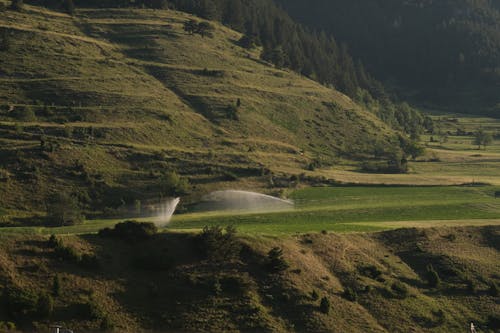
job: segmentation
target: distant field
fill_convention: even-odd
[[[172,222],[166,229],[170,231],[197,231],[208,225],[235,225],[240,232],[255,234],[283,234],[327,231],[342,232],[366,232],[405,227],[417,227],[447,225],[477,225],[500,224],[500,199],[494,199],[494,192],[500,188],[491,186],[481,187],[351,187],[307,188],[292,193],[291,197],[296,203],[296,208],[292,211],[273,213],[244,214],[236,212],[218,212],[185,214],[175,215]],[[62,228],[3,228],[2,232],[57,233],[90,233],[123,220],[89,220],[82,225]],[[141,219],[146,222],[154,219]]]
[[[485,183],[493,185],[500,185],[500,119],[448,114],[436,114],[432,116],[435,122],[435,133],[444,133],[446,137],[441,143],[439,134],[427,134],[421,136],[421,145],[426,148],[426,154],[415,161],[409,161],[409,172],[405,174],[372,174],[360,172],[359,165],[350,163],[336,165],[333,169],[320,170],[316,172],[326,177],[348,183],[371,184],[406,185],[459,185],[473,183]],[[497,138],[485,148],[480,149],[473,143],[474,139],[472,134],[480,128],[493,135]]]

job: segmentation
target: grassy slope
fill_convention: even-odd
[[[134,10],[79,10],[74,17],[27,5],[24,14],[6,10],[0,18],[0,28],[7,29],[11,42],[11,51],[2,53],[0,80],[3,88],[0,92],[0,137],[2,158],[1,171],[9,176],[9,182],[0,182],[2,206],[20,209],[43,208],[43,198],[48,192],[62,188],[88,188],[88,177],[98,179],[103,191],[120,194],[114,201],[123,199],[130,204],[137,198],[156,197],[155,174],[166,169],[176,169],[190,177],[193,184],[208,189],[216,181],[219,187],[233,187],[220,180],[225,171],[235,173],[245,187],[262,187],[262,178],[256,185],[254,176],[259,176],[262,169],[300,173],[312,159],[319,157],[328,161],[353,152],[363,154],[377,141],[386,142],[394,133],[372,115],[362,110],[344,95],[292,73],[273,68],[259,60],[258,51],[247,51],[235,45],[239,34],[217,24],[214,39],[190,36],[183,32],[182,23],[191,16],[172,11]],[[37,120],[18,121],[11,114],[22,107],[31,107],[37,115]],[[228,119],[226,107],[235,104],[239,97],[242,103],[237,121]],[[39,152],[39,139],[42,134],[57,147],[53,152]],[[84,175],[71,171],[76,162],[82,166]],[[217,78],[206,74],[204,68],[217,73]]]
[[[89,236],[65,236],[62,241],[84,253],[96,253],[103,264],[101,269],[89,271],[67,262],[55,260],[50,249],[45,246],[46,238],[39,236],[0,236],[0,281],[35,291],[50,290],[50,279],[58,272],[62,280],[62,294],[56,301],[54,320],[80,331],[97,328],[101,320],[78,316],[74,311],[91,298],[122,332],[136,332],[141,328],[151,328],[166,331],[218,331],[301,332],[305,331],[328,332],[440,332],[465,331],[469,321],[474,321],[484,333],[489,316],[499,313],[498,299],[487,295],[489,281],[499,282],[500,258],[498,246],[499,227],[473,228],[409,229],[371,234],[313,234],[280,238],[261,236],[246,236],[241,240],[248,245],[240,261],[215,265],[206,263],[198,257],[190,236],[179,234],[161,234],[154,240],[138,244]],[[175,258],[174,270],[153,272],[132,268],[131,264],[138,255],[150,251]],[[284,275],[272,277],[264,269],[263,256],[272,246],[281,246],[291,267]],[[433,264],[444,282],[439,290],[429,289],[425,283],[425,264]],[[331,300],[332,310],[327,316],[319,311],[319,301],[311,299],[312,289]],[[409,288],[409,296],[401,298],[391,294],[391,285],[398,280]],[[351,302],[340,296],[347,286],[358,289],[358,302]],[[376,266],[383,273],[378,279],[373,279],[360,273],[363,267]],[[476,293],[468,292],[464,279],[471,279],[477,287]],[[216,294],[212,286],[217,279],[221,281],[222,291]],[[368,285],[371,290],[363,293]]]

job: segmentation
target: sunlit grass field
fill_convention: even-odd
[[[256,234],[287,234],[328,231],[337,232],[367,232],[406,227],[417,227],[448,225],[473,225],[500,224],[500,199],[495,199],[494,194],[500,187],[489,186],[437,187],[328,187],[308,188],[295,191],[289,196],[295,201],[295,208],[289,211],[268,213],[220,212],[191,213],[175,215],[164,231],[175,232],[185,231],[197,232],[205,226],[222,225],[220,226],[235,225],[241,233]],[[127,218],[108,220],[92,220],[80,225],[60,228],[29,227],[23,228],[3,228],[1,232],[21,232],[51,234],[92,233],[102,228],[111,226]],[[138,220],[155,222],[156,218],[145,218]]]

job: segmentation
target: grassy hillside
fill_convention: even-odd
[[[0,206],[19,211],[37,209],[43,211],[46,196],[51,192],[63,190],[77,193],[82,203],[92,210],[114,209],[159,196],[158,180],[166,170],[177,172],[190,179],[193,192],[207,190],[215,183],[220,187],[233,187],[237,184],[250,188],[267,186],[270,171],[284,175],[297,174],[312,164],[328,165],[342,159],[358,157],[372,151],[375,143],[391,147],[395,133],[370,113],[364,111],[344,95],[290,72],[277,69],[259,60],[259,50],[246,51],[235,44],[241,35],[216,23],[213,39],[183,32],[183,23],[192,17],[182,13],[166,10],[112,9],[79,9],[73,17],[39,7],[25,6],[24,12],[4,11],[0,17],[0,30],[8,40],[8,49],[1,51],[0,76],[0,142]]]
[[[438,332],[465,331],[469,322],[473,320],[482,332],[494,332],[498,327],[499,302],[489,285],[499,282],[499,227],[479,227],[475,228],[408,229],[372,234],[310,234],[280,238],[265,236],[246,236],[236,241],[244,246],[234,259],[215,262],[206,260],[198,238],[182,234],[159,234],[147,240],[136,242],[103,238],[95,235],[61,237],[62,247],[73,248],[76,255],[88,254],[90,265],[63,255],[44,236],[0,235],[0,290],[12,302],[25,294],[31,295],[54,294],[53,279],[57,275],[60,286],[54,297],[54,309],[50,319],[32,316],[28,319],[11,307],[9,311],[1,311],[0,321],[14,321],[19,328],[27,328],[34,324],[40,330],[51,322],[58,322],[78,331],[113,328],[121,332],[136,332],[146,329],[168,332],[190,331],[327,332]],[[276,246],[282,247],[284,260],[290,267],[280,273],[273,271],[267,256],[267,251]],[[442,281],[437,287],[428,286],[426,268],[430,263]],[[330,302],[330,309],[319,306],[323,296]]]

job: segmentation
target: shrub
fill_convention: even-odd
[[[102,319],[99,328],[100,326],[100,330],[106,332],[114,330],[115,326],[114,324],[109,317],[110,316],[105,315],[103,319]]]
[[[326,314],[327,314],[331,311],[330,310],[331,305],[329,299],[327,297],[323,297],[320,302],[320,311]]]
[[[56,257],[57,258],[66,261],[74,262],[76,263],[80,262],[81,258],[80,254],[72,247],[64,246],[62,243],[54,249],[54,253]]]
[[[491,281],[490,284],[488,292],[490,295],[494,297],[498,297],[499,295],[499,289],[497,284],[493,281]]]
[[[472,294],[475,294],[477,290],[477,286],[474,280],[470,278],[467,278],[465,281],[467,291]]]
[[[57,274],[53,277],[52,288],[52,294],[55,298],[56,297],[60,296],[61,292],[61,282],[60,278],[58,274]]]
[[[344,291],[343,293],[343,297],[348,300],[352,302],[356,302],[357,300],[357,295],[356,291],[352,288],[351,287],[347,287]]]
[[[75,197],[63,192],[57,193],[50,196],[47,203],[47,217],[51,225],[65,226],[78,224],[83,222],[83,216],[82,216],[78,201]]]
[[[267,267],[270,272],[277,273],[283,272],[289,268],[289,265],[283,256],[283,251],[282,249],[278,247],[274,247],[268,252],[267,259]]]
[[[51,317],[53,313],[54,307],[54,303],[53,299],[50,295],[46,294],[40,294],[38,298],[36,307],[36,311],[38,315],[42,318],[46,319]]]
[[[132,221],[127,221],[120,223],[116,224],[113,229],[109,228],[101,229],[98,233],[99,236],[104,237],[117,238],[126,240],[131,241],[141,241],[149,239],[155,235],[158,230],[156,226],[152,223]]]
[[[430,263],[427,267],[427,280],[429,287],[433,288],[437,288],[441,284],[441,280],[438,274]]]
[[[382,275],[382,271],[374,265],[368,265],[370,266],[365,266],[360,268],[359,270],[361,274],[368,277],[372,279],[376,279],[380,277]]]
[[[259,43],[257,37],[254,35],[245,35],[239,39],[238,44],[242,47],[248,49],[252,49],[256,47]]]
[[[189,192],[189,183],[186,179],[179,176],[175,171],[170,171],[172,172],[167,172],[160,177],[159,181],[160,191],[162,196],[166,197],[171,196],[175,197],[185,195]]]
[[[53,234],[52,234],[49,239],[48,242],[48,246],[52,248],[55,248],[61,245],[61,243],[59,239]]]
[[[316,290],[313,290],[311,294],[311,298],[314,302],[315,301],[319,299],[319,295]]]
[[[407,286],[403,283],[399,281],[395,281],[391,286],[391,289],[394,294],[398,297],[401,298],[405,298],[409,296],[409,290]]]
[[[86,317],[90,319],[101,319],[105,318],[106,315],[100,307],[98,303],[91,297],[86,303],[82,304],[82,306],[81,313]]]
[[[15,119],[23,122],[33,122],[37,119],[35,114],[31,107],[18,107],[14,110],[13,115]]]
[[[224,229],[219,226],[214,226],[210,227],[206,226],[197,238],[198,247],[204,256],[211,261],[225,261],[234,259],[240,256],[241,246],[236,237],[236,230],[233,226],[229,226]]]
[[[204,38],[205,37],[213,37],[213,32],[215,29],[213,25],[208,22],[204,21],[199,23],[197,28],[195,32],[196,33],[200,35]]]
[[[6,287],[3,291],[3,301],[7,315],[11,318],[16,320],[28,317],[33,315],[37,308],[37,304],[38,296],[30,291],[15,287]]]

